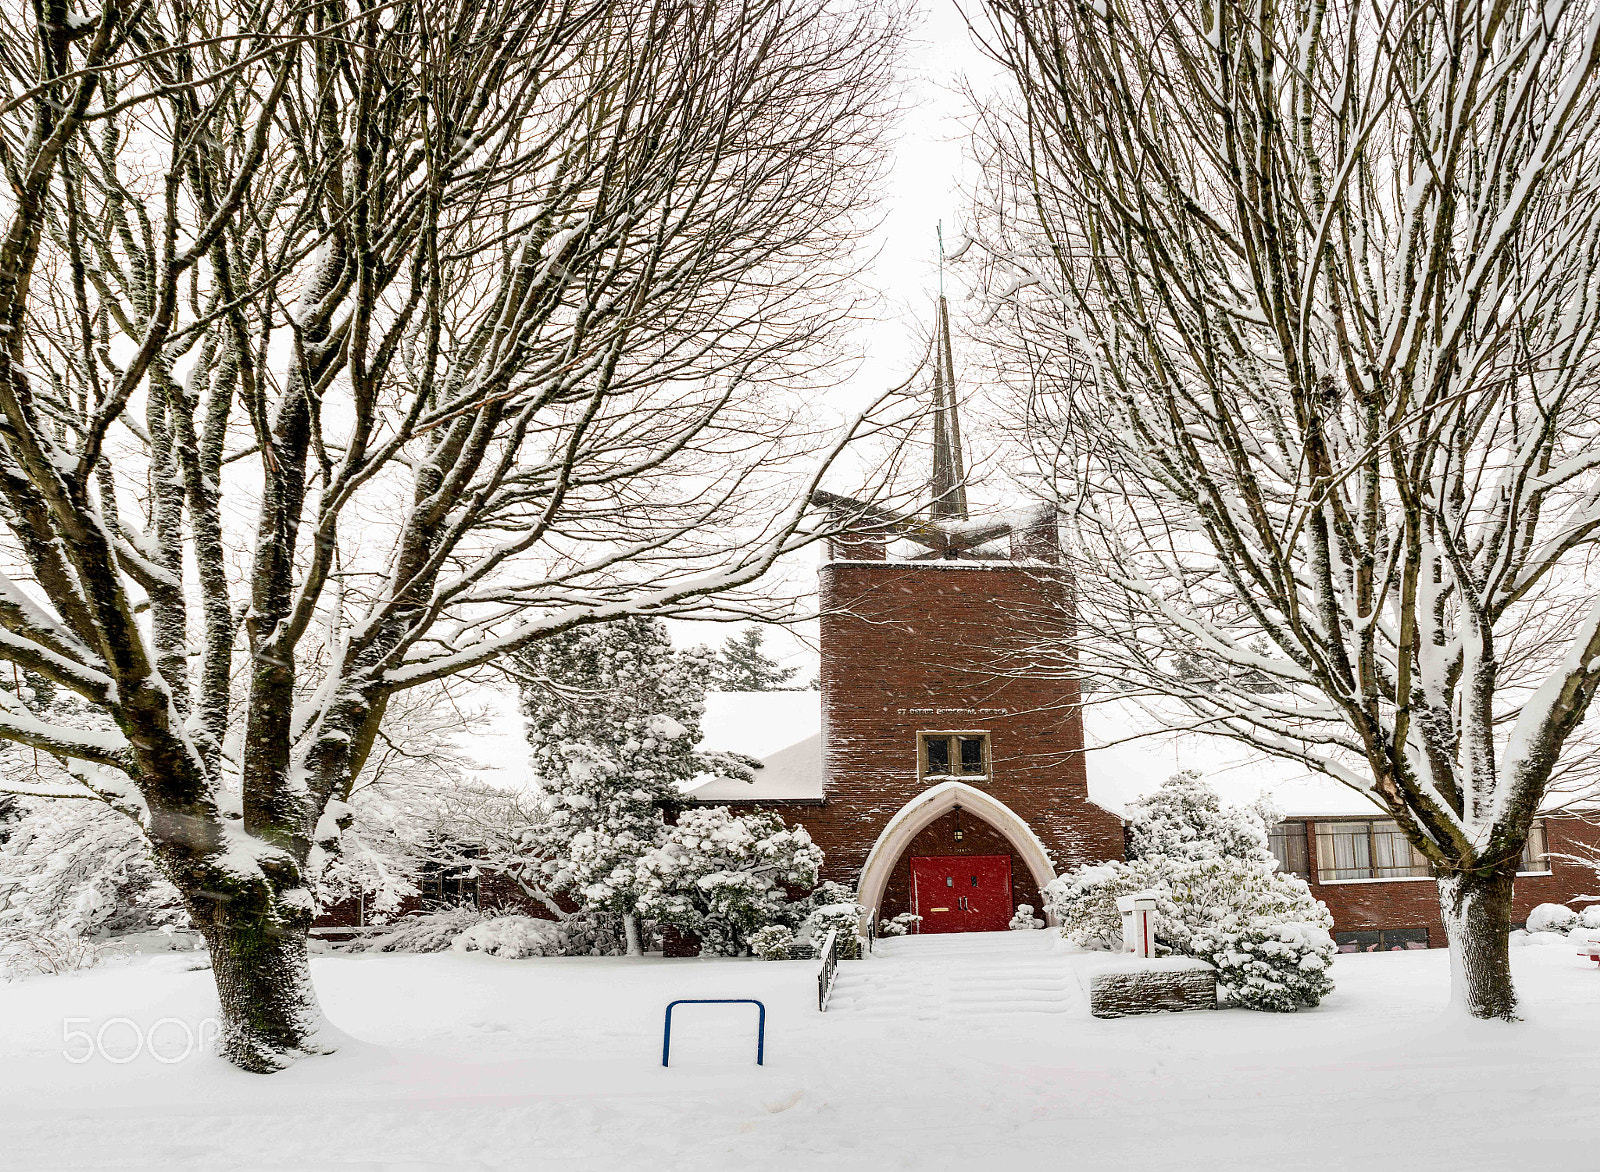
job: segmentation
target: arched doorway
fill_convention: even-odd
[[[1042,891],[1056,874],[1041,842],[1023,820],[1005,804],[967,783],[951,780],[923,791],[901,808],[883,828],[867,858],[858,883],[859,900],[872,916],[878,916],[897,868],[918,836],[941,820],[950,818],[959,809],[967,814],[972,831],[993,834],[1008,847],[1010,857],[1020,862],[1023,873],[1015,876],[1018,888]]]

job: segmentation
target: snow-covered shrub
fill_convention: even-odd
[[[763,960],[773,961],[790,959],[795,939],[793,930],[786,925],[771,924],[756,932],[750,939],[750,946],[753,953]]]
[[[352,951],[367,952],[430,953],[449,950],[458,936],[488,918],[488,914],[474,906],[463,905],[402,917],[381,933],[358,938],[345,947]]]
[[[1579,915],[1579,923],[1582,928],[1589,929],[1600,929],[1600,903],[1594,903],[1584,908]]]
[[[802,912],[789,900],[789,889],[814,887],[823,856],[803,827],[787,828],[776,815],[764,813],[737,815],[723,806],[684,809],[676,825],[667,828],[660,846],[643,854],[632,886],[640,893],[637,906],[641,916],[698,936],[703,954],[740,956],[749,950],[754,933],[774,922],[793,928]]]
[[[1035,917],[1033,906],[1025,903],[1017,906],[1015,913],[1008,925],[1009,930],[1033,930],[1043,928],[1045,924],[1044,920]]]
[[[1143,890],[1151,867],[1118,861],[1082,866],[1051,881],[1043,893],[1046,907],[1057,919],[1063,937],[1082,948],[1116,951],[1122,948],[1122,920],[1116,905],[1117,898]]]
[[[1219,985],[1242,1007],[1277,1010],[1317,1004],[1332,988],[1328,970],[1337,949],[1331,937],[1332,917],[1300,878],[1280,873],[1268,847],[1262,809],[1222,807],[1214,792],[1192,773],[1181,773],[1130,809],[1129,836],[1133,859],[1083,867],[1052,882],[1045,891],[1047,908],[1057,917],[1065,937],[1082,947],[1120,949],[1121,920],[1116,898],[1145,890],[1155,894],[1154,930],[1159,949],[1204,960],[1218,968]]]
[[[77,932],[60,929],[29,929],[17,927],[0,928],[0,978],[12,979],[43,975],[54,975],[94,967],[109,946],[104,942],[91,939]]]
[[[1565,933],[1578,924],[1579,915],[1566,905],[1553,903],[1543,903],[1532,909],[1527,918],[1526,927],[1529,933],[1548,932]]]
[[[1278,1012],[1293,1012],[1303,1005],[1316,1006],[1333,988],[1329,970],[1336,948],[1327,930],[1315,924],[1296,922],[1255,925],[1236,930],[1199,934],[1194,945],[1217,970],[1219,986],[1226,990],[1232,1002],[1244,1008]]]
[[[457,936],[450,947],[457,952],[480,951],[486,954],[513,959],[566,955],[568,942],[559,922],[522,915],[502,915],[480,920]]]
[[[904,936],[911,932],[914,927],[922,921],[923,917],[914,913],[907,912],[898,914],[892,918],[880,918],[878,926],[878,936],[883,938]]]
[[[189,917],[177,892],[156,866],[142,831],[130,818],[96,801],[35,799],[26,802],[23,816],[10,824],[8,838],[0,849],[0,928],[47,941],[61,934],[97,938],[189,925]]]
[[[801,933],[820,950],[831,929],[838,929],[837,947],[839,959],[861,959],[860,921],[866,910],[863,906],[852,901],[824,905],[816,908],[808,917]]]

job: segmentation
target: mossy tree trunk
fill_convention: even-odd
[[[305,1055],[332,1052],[324,1019],[309,972],[308,933],[314,913],[308,890],[300,886],[281,893],[257,877],[236,885],[214,884],[189,900],[192,914],[209,947],[219,1006],[219,1053],[235,1065],[257,1074],[283,1069]]]
[[[1515,861],[1482,871],[1457,873],[1438,879],[1440,904],[1452,961],[1452,1001],[1473,1017],[1517,1021],[1517,997],[1510,970],[1509,940]]]

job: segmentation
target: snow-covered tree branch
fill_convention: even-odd
[[[0,590],[0,655],[70,691],[108,726],[61,727],[12,704],[0,716],[0,735],[63,758],[88,790],[134,814],[213,952],[228,1057],[261,1072],[323,1047],[305,959],[313,846],[336,843],[340,804],[372,754],[391,696],[475,667],[560,630],[637,613],[680,614],[755,581],[779,556],[820,535],[802,525],[802,502],[850,433],[804,416],[791,391],[815,385],[849,305],[857,219],[874,178],[899,16],[845,0],[745,0],[729,4],[412,0],[160,5],[106,0],[88,14],[42,0],[36,16],[0,20],[0,167],[0,509],[7,564]]]
[[[995,337],[1020,386],[1030,448],[1084,541],[1075,622],[1084,636],[1057,644],[1091,680],[1183,698],[1186,723],[1306,762],[1359,788],[1392,815],[1436,868],[1463,1001],[1477,1016],[1515,1016],[1505,941],[1512,881],[1528,830],[1600,684],[1600,612],[1591,563],[1600,524],[1600,13],[1568,0],[1441,5],[1412,0],[1346,0],[1286,5],[1115,0],[1094,4],[988,0],[988,47],[1017,87],[983,122],[994,177],[973,231],[999,294]]]

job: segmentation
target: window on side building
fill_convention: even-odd
[[[1534,819],[1529,833],[1518,868],[1518,873],[1547,873],[1551,870],[1547,854],[1548,850],[1544,819]]]
[[[1286,820],[1276,824],[1269,830],[1269,843],[1272,853],[1278,862],[1280,872],[1309,879],[1308,855],[1305,822],[1300,820]]]
[[[1411,846],[1396,822],[1387,818],[1316,823],[1316,830],[1319,882],[1366,879],[1388,879],[1426,877],[1432,873],[1427,860]]]
[[[426,864],[416,881],[423,907],[430,910],[459,906],[478,906],[480,892],[476,869],[470,866],[448,867],[434,863]]]
[[[989,750],[987,733],[921,733],[919,739],[919,760],[922,776],[929,778],[986,778],[989,773]]]

